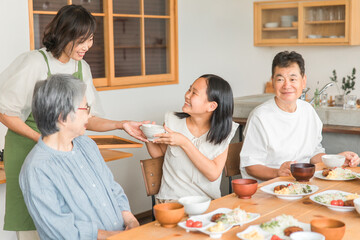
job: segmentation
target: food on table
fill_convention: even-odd
[[[273,235],[270,240],[283,240],[281,238],[276,235]]]
[[[324,177],[327,177],[329,173],[331,170],[332,169],[325,168],[327,169],[323,169],[322,174]]]
[[[350,206],[354,207],[354,199],[350,200],[346,200],[344,203],[344,206]]]
[[[260,226],[263,230],[272,233],[270,234],[281,235],[285,235],[284,230],[288,228],[289,227],[300,227],[301,225],[301,223],[291,215],[287,215],[283,214],[274,218],[267,222],[261,224]]]
[[[218,219],[225,215],[224,213],[216,213],[218,214],[214,214],[211,218],[212,223],[213,222],[217,222]]]
[[[300,231],[303,231],[303,228],[295,226],[289,226],[291,227],[286,227],[288,228],[284,229],[284,235],[286,236],[290,236],[292,233]]]
[[[277,191],[283,190],[282,189],[287,187],[287,185],[279,185],[274,188],[274,192]]]
[[[258,232],[258,231],[254,229],[255,230],[250,231],[252,232],[246,233],[241,235],[242,238],[249,240],[264,240],[264,236]]]
[[[216,222],[222,222],[226,224],[238,224],[246,221],[250,219],[251,217],[251,215],[246,212],[238,207],[231,211],[226,214],[224,214],[217,219]]]
[[[356,174],[350,170],[349,169],[345,169],[340,167],[337,167],[333,169],[325,169],[322,171],[322,175],[328,179],[336,179],[343,180],[352,179],[356,178]]]
[[[190,219],[189,218],[186,222],[186,227],[201,228],[202,226],[202,222],[200,221],[194,221]]]
[[[221,232],[225,230],[224,224],[221,222],[217,222],[216,225],[212,226],[207,229],[209,232]]]
[[[289,195],[290,194],[302,194],[311,193],[312,191],[311,187],[309,185],[305,184],[298,183],[294,183],[292,184],[288,184],[287,186],[283,185],[276,186],[274,189],[274,193],[279,194]]]
[[[341,192],[334,192],[332,193],[327,193],[316,196],[314,199],[318,202],[329,205],[338,206],[354,206],[352,201],[360,196],[356,194],[349,194],[347,195]]]

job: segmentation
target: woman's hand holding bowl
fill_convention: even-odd
[[[176,132],[173,131],[166,126],[164,124],[164,128],[166,132],[167,133],[157,134],[153,136],[157,137],[159,137],[152,142],[156,143],[165,144],[173,146],[184,146],[188,140],[185,136],[180,133]]]

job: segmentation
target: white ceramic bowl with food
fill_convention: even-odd
[[[165,133],[165,131],[164,127],[160,125],[150,124],[143,124],[140,128],[149,141],[153,141],[156,137],[154,137],[154,135],[162,133]]]
[[[356,198],[355,200],[354,198],[354,206],[357,212],[360,214],[360,198]]]
[[[178,200],[179,203],[183,205],[184,205],[185,211],[189,216],[198,215],[199,215],[205,212],[208,208],[210,204],[211,200],[210,198],[203,196],[186,196],[188,197],[183,197]]]
[[[345,156],[333,154],[322,155],[322,161],[327,167],[332,168],[337,167],[341,167],[345,162]]]

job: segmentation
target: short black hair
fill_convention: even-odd
[[[234,108],[233,93],[230,85],[227,81],[220,77],[216,75],[212,74],[204,74],[198,78],[205,78],[207,83],[207,94],[209,102],[215,101],[218,105],[212,115],[211,120],[211,126],[206,139],[210,142],[215,144],[219,144],[228,137],[232,129],[232,117]],[[182,119],[183,118],[189,117],[189,114],[183,112],[179,112],[174,114]]]
[[[294,51],[288,52],[290,51],[282,51],[284,52],[279,52],[274,58],[272,64],[272,77],[274,77],[275,69],[277,67],[283,68],[288,67],[292,64],[295,63],[297,63],[299,67],[301,76],[304,76],[305,72],[305,63],[303,58],[302,55]]]
[[[64,50],[68,43],[73,42],[73,48],[76,40],[80,38],[80,42],[83,42],[89,38],[95,32],[96,28],[96,23],[95,19],[90,12],[80,5],[73,5],[67,5],[61,8],[53,19],[46,27],[44,32],[44,36],[42,42],[46,49],[46,50],[51,52],[55,58],[59,58]]]

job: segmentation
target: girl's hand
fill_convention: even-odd
[[[187,140],[187,138],[183,135],[181,133],[175,132],[170,129],[164,125],[164,129],[165,129],[167,133],[157,134],[153,136],[157,137],[159,137],[152,142],[156,143],[165,144],[173,146],[184,146]]]

